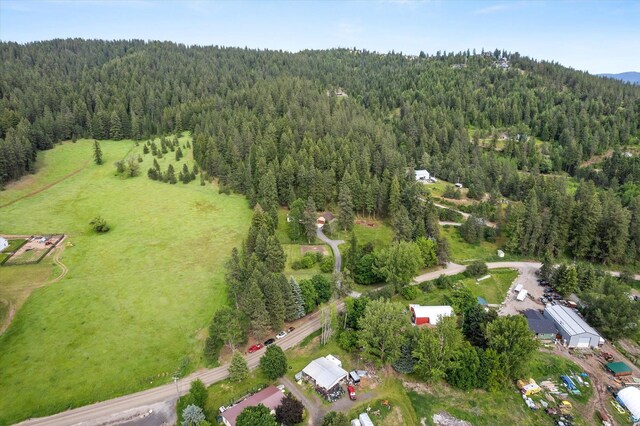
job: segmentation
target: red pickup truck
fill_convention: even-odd
[[[356,400],[356,394],[355,390],[353,386],[349,385],[347,389],[348,390],[349,398],[352,400]]]

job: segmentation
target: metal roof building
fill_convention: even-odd
[[[527,320],[530,330],[535,334],[538,339],[545,340],[555,340],[558,331],[555,324],[549,319],[545,318],[543,314],[536,310],[530,309],[523,311],[523,313]]]
[[[575,310],[559,305],[547,305],[543,315],[554,323],[565,341],[568,347],[587,348],[595,348],[604,343],[604,339],[598,334],[598,332],[589,325],[577,314]]]
[[[327,390],[332,388],[347,376],[348,373],[338,365],[335,361],[325,358],[319,358],[312,361],[302,370],[303,374],[312,379],[316,385]]]
[[[632,370],[626,363],[622,362],[610,362],[605,365],[606,369],[616,377],[627,376],[634,374]]]

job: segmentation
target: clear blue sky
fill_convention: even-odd
[[[72,37],[114,39],[168,40],[188,44],[233,46],[289,50],[355,47],[382,52],[394,50],[410,54],[425,52],[491,49],[499,48],[519,52],[538,59],[554,60],[564,65],[594,73],[640,71],[640,1],[417,1],[405,0],[351,1],[224,1],[189,0],[180,1],[124,0],[0,0],[0,40],[22,42]]]

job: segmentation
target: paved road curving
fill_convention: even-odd
[[[327,237],[322,231],[322,227],[318,227],[316,233],[318,238],[322,241],[330,246],[332,251],[334,255],[335,262],[334,271],[338,272],[341,271],[341,267],[342,263],[341,254],[338,245],[344,243],[344,240],[332,240]]]

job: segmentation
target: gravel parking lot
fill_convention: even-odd
[[[506,296],[504,301],[498,311],[498,315],[515,315],[527,309],[543,309],[545,305],[540,302],[539,298],[543,296],[545,287],[538,284],[536,272],[539,268],[537,265],[532,264],[530,265],[524,264],[516,269],[520,272],[518,276],[510,288]],[[516,301],[517,293],[513,291],[518,284],[522,284],[523,288],[528,291],[528,297],[523,301]]]

